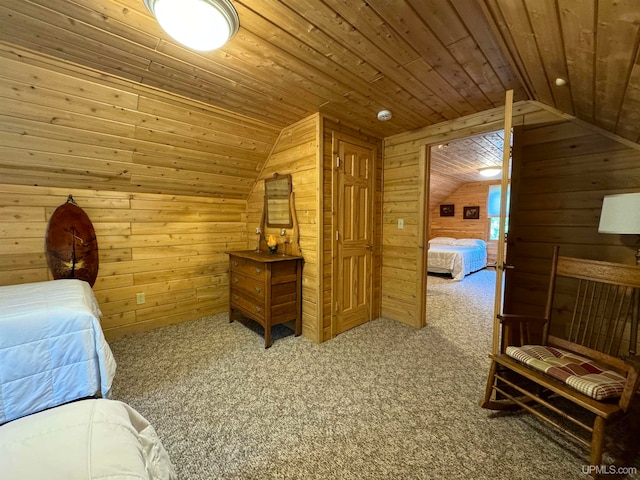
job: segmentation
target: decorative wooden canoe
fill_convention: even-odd
[[[54,279],[75,278],[83,280],[93,286],[97,277],[99,264],[97,239],[93,225],[86,213],[76,204],[71,195],[69,195],[67,202],[56,209],[49,220],[46,236],[46,247],[48,264]]]

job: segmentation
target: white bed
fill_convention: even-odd
[[[14,419],[81,398],[99,395],[108,396],[116,369],[116,364],[100,326],[100,310],[92,290],[86,282],[74,279],[58,280],[0,287],[0,425]]]
[[[445,274],[450,274],[454,280],[458,281],[463,279],[466,275],[482,269],[486,267],[487,259],[487,255],[486,242],[480,239],[471,239],[469,238],[457,239],[449,237],[437,237],[429,241],[428,260],[427,272]]]
[[[45,479],[50,480],[96,480],[100,479],[139,480],[171,480],[176,478],[174,469],[164,448],[153,427],[137,411],[125,404],[114,400],[90,399],[74,402],[12,421],[0,427],[0,475],[3,480]]]

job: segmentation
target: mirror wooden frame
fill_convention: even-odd
[[[264,209],[266,225],[270,228],[290,228],[294,225],[290,207],[290,198],[292,191],[292,178],[290,174],[280,175],[275,173],[273,177],[265,179]]]

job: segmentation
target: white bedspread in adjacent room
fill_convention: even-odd
[[[430,245],[428,253],[428,271],[435,273],[450,273],[454,280],[460,280],[470,273],[485,268],[487,259],[486,247],[472,246],[436,245]]]
[[[14,419],[77,399],[98,394],[107,397],[115,374],[116,364],[102,331],[99,320],[101,313],[91,287],[84,280],[66,279],[0,287],[0,424]]]
[[[95,480],[99,479],[140,480],[175,480],[175,472],[168,455],[154,429],[144,417],[127,405],[116,400],[96,399],[74,402],[10,422],[0,427],[0,477],[5,480],[45,479],[50,480]]]

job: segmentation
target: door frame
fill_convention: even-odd
[[[419,162],[420,188],[419,197],[421,213],[419,220],[423,224],[418,226],[418,252],[416,257],[418,286],[417,291],[418,296],[415,328],[423,328],[426,324],[426,314],[427,276],[426,267],[428,260],[428,248],[430,217],[430,212],[428,206],[429,199],[430,165],[430,149],[440,144],[496,131],[509,125],[508,136],[505,131],[505,142],[510,141],[513,122],[513,90],[507,90],[505,97],[505,104],[504,117],[493,122],[488,122],[482,125],[476,125],[467,129],[450,131],[441,135],[435,143],[425,143],[420,146],[420,158]],[[506,202],[506,189],[502,189],[501,205]],[[503,144],[503,156],[510,153],[510,146],[505,149]],[[504,224],[500,227],[504,233]],[[501,251],[504,252],[504,244]],[[503,170],[505,164],[503,160]],[[494,336],[496,335],[494,326]]]

